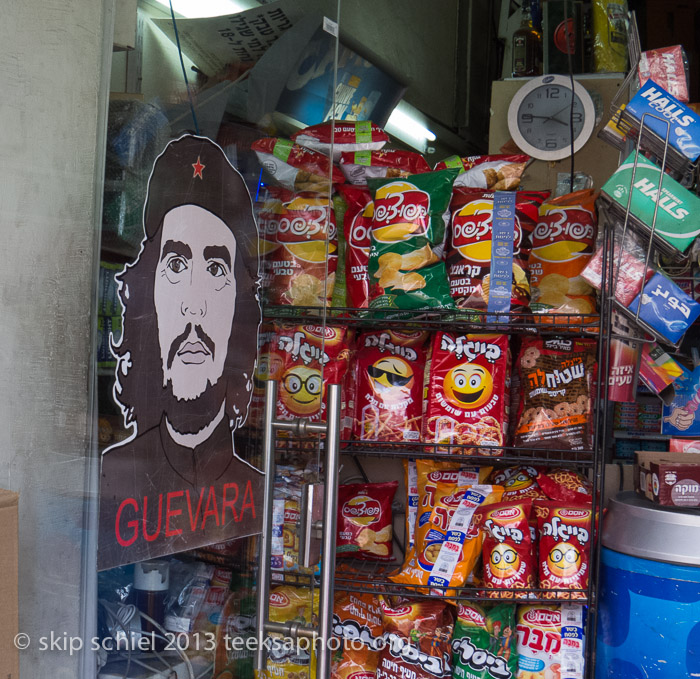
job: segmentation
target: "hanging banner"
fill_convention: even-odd
[[[221,148],[206,138],[188,135],[170,143],[156,160],[149,181],[144,214],[144,237],[137,260],[116,276],[122,308],[122,337],[111,345],[117,362],[114,395],[127,427],[133,427],[132,437],[105,450],[102,454],[98,554],[98,570],[192,549],[261,532],[264,474],[235,454],[232,433],[246,422],[251,398],[261,312],[258,300],[258,237],[250,196],[241,175],[230,165]]]

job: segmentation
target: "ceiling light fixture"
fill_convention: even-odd
[[[199,18],[230,15],[255,7],[261,6],[256,0],[172,0],[172,7],[175,12],[186,18]],[[157,0],[169,10],[170,10],[170,4],[169,0]]]

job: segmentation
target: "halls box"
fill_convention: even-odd
[[[2,614],[0,618],[0,678],[5,679],[19,679],[19,656],[14,644],[14,639],[18,631],[18,494],[4,489],[0,489],[0,610]]]
[[[686,507],[700,507],[700,453],[676,453],[652,451],[635,451],[635,491],[659,505]]]

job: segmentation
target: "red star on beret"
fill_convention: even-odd
[[[193,178],[198,177],[203,180],[202,170],[207,166],[201,164],[199,155],[195,164],[191,164],[194,169]]]

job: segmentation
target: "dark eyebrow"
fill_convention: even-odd
[[[178,241],[168,240],[165,243],[162,249],[161,260],[168,254],[176,254],[191,260],[192,258],[192,253],[190,247],[184,243]]]
[[[221,259],[226,263],[229,269],[231,268],[231,259],[229,249],[224,246],[206,246],[203,251],[204,258],[205,260],[214,259]]]

